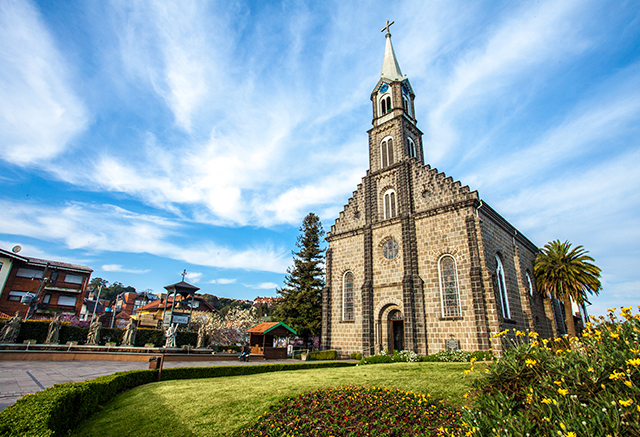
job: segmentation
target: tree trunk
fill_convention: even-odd
[[[569,295],[565,295],[563,298],[565,313],[565,322],[567,329],[567,334],[571,337],[576,337],[576,331],[574,319],[572,309],[572,304],[571,299]]]

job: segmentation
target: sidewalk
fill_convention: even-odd
[[[0,361],[0,410],[12,405],[21,397],[27,394],[37,392],[57,384],[83,381],[123,371],[148,369],[148,362],[123,361]],[[232,365],[255,365],[300,362],[295,360],[282,360],[254,361],[246,363],[235,360],[227,361],[193,362],[166,362],[162,368],[189,367],[202,367]]]

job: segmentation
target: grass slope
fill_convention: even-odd
[[[206,379],[169,381],[150,384],[136,388],[117,397],[75,431],[74,436],[186,436],[233,436],[244,426],[266,412],[269,407],[284,398],[320,388],[336,387],[346,385],[362,385],[394,388],[428,394],[446,400],[450,405],[459,406],[463,404],[463,396],[471,379],[462,372],[471,366],[467,363],[396,363],[342,368],[287,371],[255,375]]]

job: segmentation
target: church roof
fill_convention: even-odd
[[[387,32],[386,37],[386,41],[385,50],[382,69],[381,74],[381,78],[388,79],[394,81],[399,81],[404,79],[397,60],[393,47],[391,40],[391,34]]]

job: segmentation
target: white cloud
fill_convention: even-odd
[[[199,282],[203,275],[203,273],[199,272],[188,272],[186,275],[186,279],[187,279],[194,284]]]
[[[218,278],[220,279],[213,279],[208,282],[209,283],[214,284],[218,284],[223,285],[236,283],[237,279]]]
[[[24,1],[7,0],[0,3],[0,98],[0,150],[3,159],[21,166],[31,165],[56,157],[68,150],[73,139],[87,127],[88,119],[84,106],[71,87],[73,79],[70,75],[63,56],[56,46],[38,11],[30,2]]]
[[[274,289],[280,286],[277,284],[270,282],[264,282],[266,283],[254,284],[243,284],[245,287],[255,289],[265,290],[270,289]]]
[[[25,203],[18,205],[0,199],[0,210],[7,211],[0,216],[0,229],[10,230],[15,235],[22,235],[45,240],[61,242],[71,249],[82,249],[94,251],[118,251],[132,253],[150,253],[155,255],[188,262],[195,265],[256,270],[280,273],[286,271],[288,254],[284,249],[275,249],[268,244],[240,249],[217,245],[209,240],[187,245],[179,241],[181,232],[186,231],[185,227],[158,216],[137,214],[112,205],[103,205],[99,206],[73,203],[60,207],[41,206]]]
[[[443,74],[442,95],[431,97],[441,99],[429,113],[427,134],[428,154],[431,162],[437,162],[457,144],[458,134],[455,124],[461,114],[468,114],[470,108],[483,108],[507,101],[500,98],[513,91],[513,87],[522,85],[531,74],[544,75],[556,67],[552,61],[564,60],[573,55],[581,53],[588,47],[588,43],[578,32],[579,28],[573,21],[582,3],[578,1],[547,1],[542,3],[528,4],[516,11],[496,27],[491,27],[492,31],[486,40],[475,46],[457,57],[454,69]]]
[[[102,270],[104,271],[111,272],[119,272],[137,274],[142,274],[150,272],[150,269],[133,269],[125,268],[121,265],[117,264],[107,264],[102,266]]]

